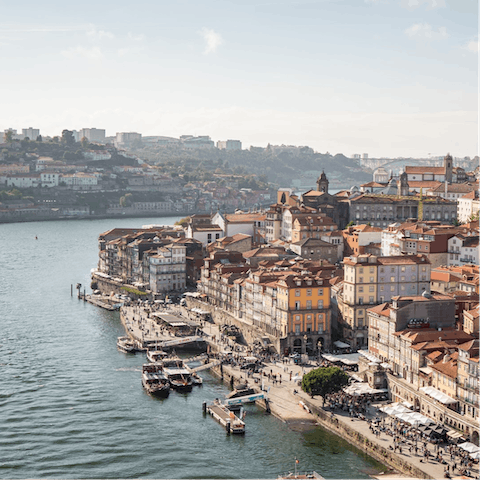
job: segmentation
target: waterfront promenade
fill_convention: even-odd
[[[379,416],[376,407],[383,404],[371,404],[364,420],[350,416],[348,412],[340,411],[331,412],[323,408],[323,402],[321,397],[312,398],[304,392],[294,379],[300,377],[317,367],[316,363],[309,365],[295,365],[289,358],[282,361],[266,361],[263,370],[264,374],[257,373],[252,375],[241,369],[239,363],[222,365],[224,381],[230,383],[232,377],[235,384],[248,382],[249,385],[268,390],[269,405],[272,413],[287,424],[293,429],[307,429],[319,425],[341,436],[379,461],[418,478],[431,478],[438,479],[445,478],[445,465],[434,460],[436,448],[431,444],[426,445],[430,455],[426,460],[421,448],[416,454],[405,446],[401,452],[393,450],[394,444],[393,437],[384,433],[376,434],[370,429],[370,425],[366,420]],[[129,333],[137,338],[152,339],[171,339],[164,329],[150,319],[141,307],[135,307],[123,318]],[[250,354],[246,346],[239,345],[221,335],[218,324],[205,323],[202,328],[206,339],[213,351],[222,352],[231,351],[234,356]],[[163,311],[189,318],[188,310],[177,306],[171,306]],[[469,478],[460,476],[460,471],[451,469],[450,473],[453,478]],[[478,478],[478,463],[471,472],[471,478]],[[443,454],[449,465],[453,466],[455,462],[448,455]]]

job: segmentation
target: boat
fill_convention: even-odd
[[[245,397],[253,395],[257,393],[255,389],[250,387],[246,384],[239,384],[235,389],[226,396],[226,401],[234,398]],[[236,412],[240,410],[243,404],[240,403],[236,404],[226,405],[230,410]],[[253,399],[253,404],[255,401]]]
[[[189,369],[187,369],[180,358],[176,357],[164,358],[161,363],[163,370],[169,381],[172,388],[178,391],[186,392],[192,390],[193,383],[192,379],[192,375]]]
[[[294,472],[289,472],[285,474],[277,476],[277,480],[296,480],[294,479],[301,480],[325,480],[323,476],[314,471],[301,473],[297,471],[297,465],[299,464],[299,460],[295,458]]]
[[[170,385],[169,381],[167,377],[163,371],[163,367],[156,363],[150,363],[148,364],[144,364],[142,368],[142,384],[145,390],[150,394],[155,396],[164,397],[162,398],[168,397],[170,390]]]
[[[126,353],[134,353],[137,349],[135,344],[133,340],[128,337],[124,336],[122,337],[118,337],[117,342],[117,348],[123,352]]]
[[[192,372],[194,373],[191,373],[191,377],[193,385],[195,385],[199,386],[203,385],[203,381],[202,377],[200,377],[196,372]]]
[[[147,353],[147,358],[151,363],[155,363],[160,362],[163,358],[168,356],[168,354],[162,350],[148,350]]]
[[[224,426],[228,433],[239,434],[245,434],[245,423],[217,399],[213,403],[204,407],[204,411],[210,413],[220,424]]]

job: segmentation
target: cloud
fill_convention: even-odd
[[[419,23],[411,26],[405,30],[405,34],[411,38],[417,37],[420,38],[434,39],[447,38],[448,34],[445,27],[440,27],[435,31],[430,24],[426,23]]]
[[[146,38],[147,37],[143,34],[136,34],[129,32],[128,33],[128,38],[136,42],[144,41]]]
[[[89,60],[99,60],[103,58],[103,55],[99,47],[86,48],[81,46],[77,46],[77,47],[62,51],[61,54],[66,57],[72,59],[77,57],[81,57],[85,58]]]
[[[72,26],[8,26],[0,28],[0,32],[13,33],[46,33],[67,32],[80,31],[85,29],[85,25]]]
[[[383,0],[364,0],[365,3],[370,4],[374,4],[379,3]]]
[[[427,9],[444,8],[446,7],[445,0],[402,0],[401,5],[405,8],[411,9],[415,9],[425,4]]]
[[[205,48],[203,52],[204,55],[207,55],[211,53],[215,53],[218,47],[223,44],[223,40],[220,34],[216,33],[215,31],[211,29],[203,28],[200,33],[205,41]]]
[[[468,50],[469,52],[476,53],[480,52],[480,39],[478,35],[475,37],[467,43],[464,47],[464,49]]]
[[[95,40],[101,40],[105,38],[110,40],[115,38],[114,34],[110,32],[102,30],[97,30],[97,29],[94,25],[90,25],[90,29],[86,32],[87,37],[88,37]]]

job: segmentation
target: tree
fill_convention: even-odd
[[[43,140],[41,135],[38,135],[36,139],[37,142],[42,142]]]
[[[88,143],[89,143],[87,138],[84,135],[81,140],[81,144],[83,148],[87,148],[88,147]]]
[[[175,225],[179,225],[185,228],[186,228],[190,221],[190,217],[185,217],[179,220],[180,221],[175,222]]]
[[[354,221],[350,221],[346,226],[347,227],[354,226],[355,224],[355,222]]]
[[[313,397],[315,395],[321,395],[324,404],[326,395],[335,393],[345,386],[348,385],[349,379],[348,375],[341,369],[337,367],[322,367],[317,369],[316,369],[303,376],[302,383],[302,389]]]
[[[12,143],[13,141],[13,132],[12,130],[8,130],[4,132],[4,141],[7,143]]]
[[[67,145],[71,145],[75,144],[75,138],[73,133],[74,132],[66,129],[65,128],[62,132],[62,136],[61,139],[62,143],[66,144]]]

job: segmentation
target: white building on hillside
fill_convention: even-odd
[[[149,287],[153,293],[164,293],[172,291],[181,290],[185,289],[186,285],[186,245],[171,244],[157,248],[157,254],[153,255],[145,255],[145,261],[148,262],[149,280]]]

